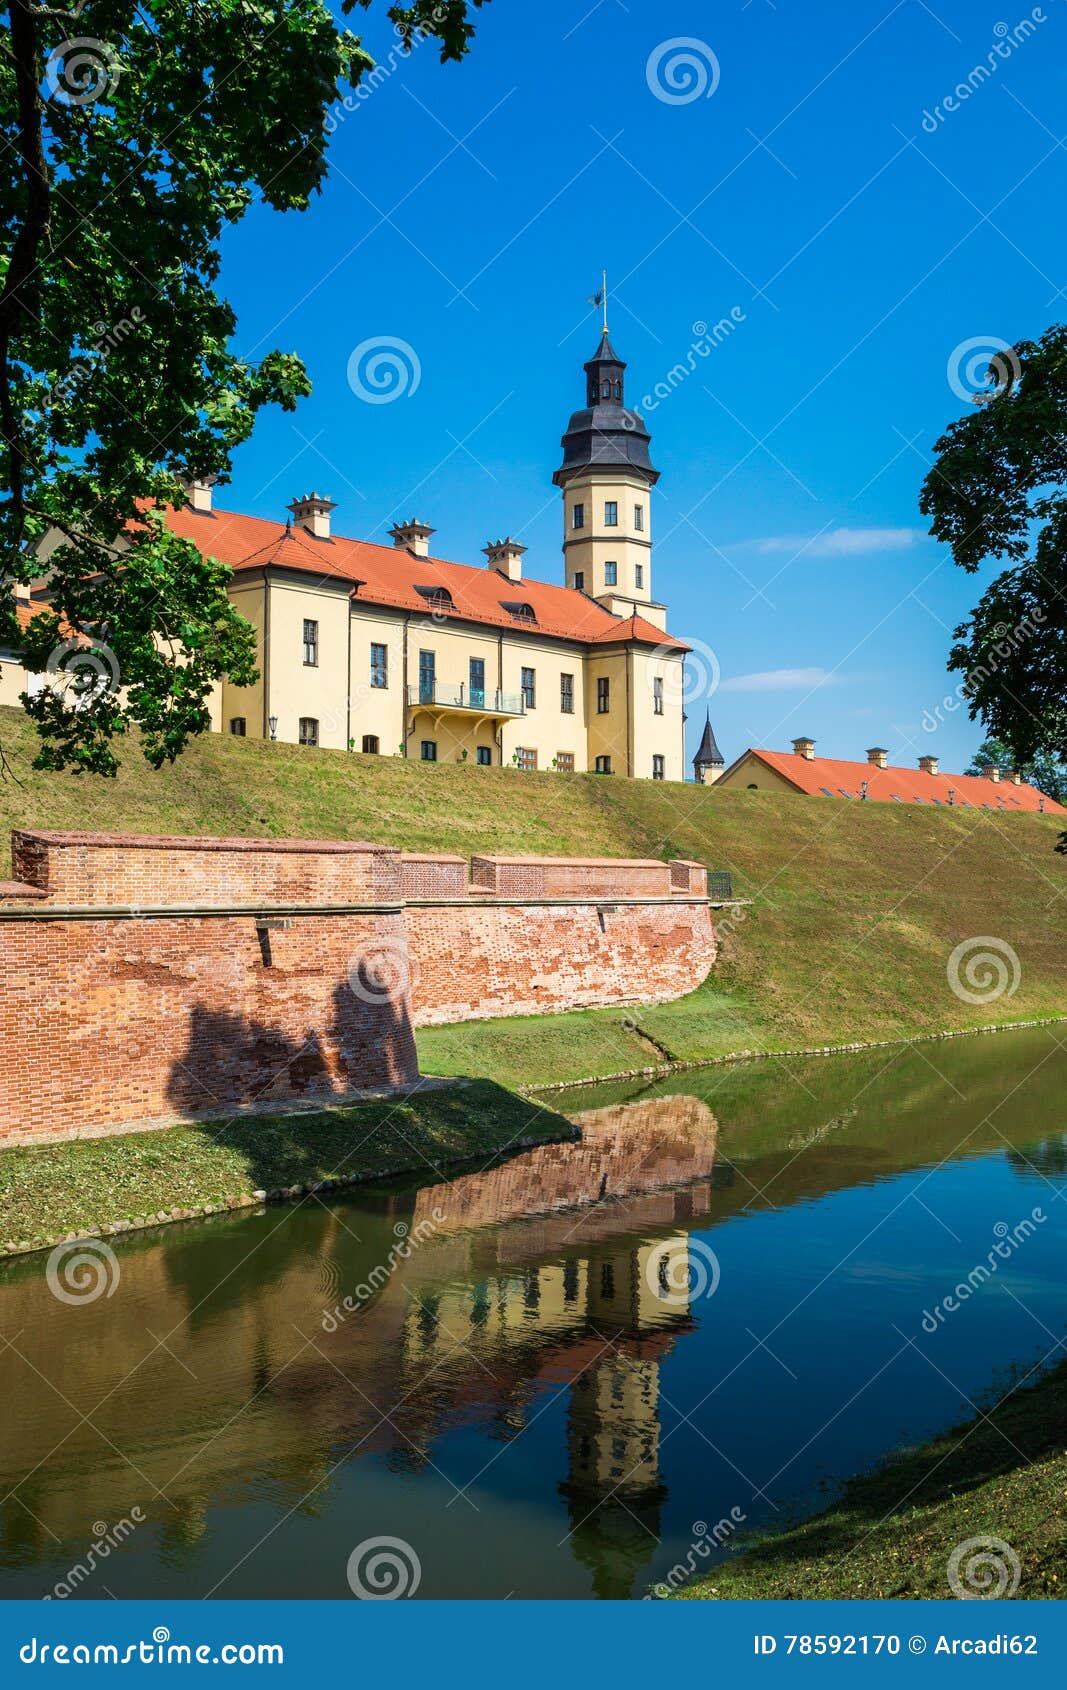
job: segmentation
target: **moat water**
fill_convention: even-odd
[[[564,1096],[582,1115],[583,1143],[531,1151],[483,1170],[371,1188],[350,1197],[164,1228],[115,1242],[119,1281],[93,1302],[64,1303],[48,1288],[42,1255],[0,1266],[0,1333],[5,1409],[0,1430],[0,1596],[121,1597],[352,1597],[352,1586],[417,1582],[417,1598],[640,1597],[680,1566],[705,1571],[744,1537],[827,1505],[843,1478],[951,1425],[1056,1360],[1066,1327],[1067,1036],[1057,1028],[831,1058],[764,1062]]]

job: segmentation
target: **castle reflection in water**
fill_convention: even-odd
[[[216,1228],[210,1250],[191,1229],[169,1229],[123,1250],[120,1295],[59,1314],[39,1275],[21,1268],[0,1285],[0,1333],[18,1332],[27,1369],[63,1385],[45,1395],[32,1426],[9,1417],[0,1434],[0,1482],[10,1495],[0,1511],[0,1566],[50,1565],[65,1558],[54,1546],[87,1541],[95,1518],[119,1518],[134,1502],[156,1519],[171,1549],[194,1561],[215,1509],[255,1490],[290,1508],[331,1487],[339,1467],[373,1455],[412,1475],[439,1465],[441,1441],[455,1429],[475,1425],[501,1445],[516,1441],[555,1398],[567,1398],[566,1452],[558,1486],[568,1515],[559,1535],[590,1569],[598,1596],[631,1596],[656,1546],[664,1488],[660,1471],[661,1361],[694,1321],[686,1288],[690,1225],[708,1214],[715,1174],[715,1117],[695,1098],[671,1097],[587,1113],[581,1142],[541,1148],[453,1182],[299,1215],[281,1213]],[[399,1231],[410,1240],[408,1256],[354,1312],[323,1329],[322,1313],[366,1279]],[[250,1255],[248,1227],[262,1228],[273,1227]],[[68,1404],[100,1405],[82,1425]],[[168,1334],[166,1349],[149,1349],[147,1331]],[[456,1479],[477,1494],[477,1472]]]

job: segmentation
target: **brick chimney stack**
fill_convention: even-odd
[[[875,747],[867,749],[865,754],[868,762],[873,766],[885,770],[888,765],[888,752],[886,748]]]
[[[986,763],[980,766],[982,777],[996,783],[1000,781],[1000,769],[996,764]]]
[[[939,759],[937,756],[927,755],[921,756],[918,760],[918,766],[920,770],[932,776],[936,776],[939,771]]]
[[[1019,786],[1023,784],[1023,776],[1021,771],[1017,768],[1010,769],[1010,779],[1013,785]]]
[[[508,580],[518,582],[522,580],[522,558],[527,548],[508,537],[490,543],[483,549],[488,561],[488,566],[505,575]]]
[[[429,537],[435,532],[434,528],[416,519],[411,519],[405,522],[397,522],[389,532],[395,548],[406,550],[414,557],[429,557]]]
[[[318,539],[330,539],[330,514],[336,506],[329,498],[312,491],[293,500],[288,507],[294,522]]]
[[[809,761],[814,760],[815,752],[815,741],[807,737],[799,737],[792,740],[793,750],[795,754]]]

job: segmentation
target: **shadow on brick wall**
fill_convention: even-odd
[[[302,1038],[266,1021],[197,1002],[190,1011],[185,1049],[172,1065],[166,1088],[167,1101],[177,1114],[200,1117],[228,1109],[268,1108],[303,1101],[333,1102],[363,1090],[411,1083],[418,1077],[414,1038],[407,995],[363,996],[340,982],[332,993],[332,1015],[327,1027],[307,1029]]]

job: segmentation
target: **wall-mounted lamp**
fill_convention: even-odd
[[[868,799],[868,782],[865,780],[860,783],[860,797],[863,801]]]
[[[276,715],[271,715],[268,719],[269,732],[271,741],[275,741],[277,736],[278,719]]]
[[[950,806],[955,806],[956,794],[955,789],[949,789],[948,794],[948,802]]]

